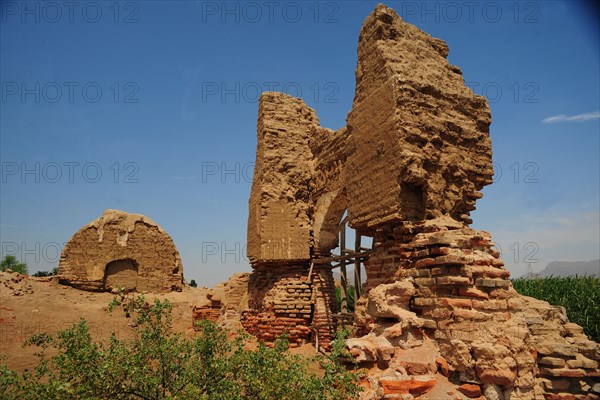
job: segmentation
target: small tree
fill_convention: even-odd
[[[21,274],[28,274],[27,263],[20,263],[15,257],[11,255],[7,255],[0,263],[0,272],[4,272],[8,269],[12,270],[13,272],[17,272]]]
[[[57,266],[50,271],[39,271],[33,274],[32,276],[37,277],[44,277],[53,276],[57,275],[58,270]]]
[[[196,288],[197,286],[197,284],[195,280],[193,278],[190,282],[190,286]]]
[[[346,297],[347,304],[347,308],[348,312],[352,313],[355,309],[354,290],[355,290],[353,285],[348,285],[346,289],[347,299]],[[336,300],[338,305],[338,310],[342,310],[342,289],[338,286],[335,291]]]

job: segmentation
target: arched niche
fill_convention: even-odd
[[[344,214],[347,208],[347,201],[345,192],[342,188],[334,191],[326,192],[319,197],[316,203],[313,221],[314,235],[314,251],[315,255],[328,255],[332,249],[336,248],[339,244],[338,237],[339,229],[339,225]]]

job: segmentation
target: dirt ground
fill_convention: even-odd
[[[31,369],[37,365],[36,346],[22,347],[23,342],[34,334],[43,332],[52,334],[71,326],[83,318],[87,321],[93,339],[107,339],[113,331],[119,338],[125,338],[132,333],[132,320],[125,317],[123,312],[117,308],[113,313],[108,312],[108,304],[116,296],[110,293],[89,292],[62,285],[54,278],[36,278],[12,273],[0,272],[0,363],[5,364],[11,369],[21,372],[26,369]],[[206,296],[210,289],[185,287],[182,292],[174,292],[161,294],[143,293],[150,302],[156,298],[169,300],[173,305],[173,327],[175,331],[190,335],[194,334],[192,326],[192,309],[194,305],[200,306],[209,302]],[[445,377],[438,373],[435,377],[437,384],[431,391],[419,398],[420,400],[465,399]],[[314,346],[307,344],[291,350],[293,354],[311,356],[315,354]],[[309,371],[319,374],[323,373],[317,363],[311,363]],[[255,348],[257,343],[249,343],[249,348]]]
[[[36,365],[35,347],[22,347],[23,342],[36,333],[44,333],[53,334],[71,326],[84,318],[94,339],[107,339],[113,331],[118,338],[125,338],[132,333],[132,320],[125,317],[121,310],[115,309],[111,314],[107,307],[115,295],[110,293],[85,291],[59,284],[55,278],[38,278],[12,273],[0,272],[0,362],[17,371],[29,370]],[[192,308],[210,303],[206,296],[210,289],[185,287],[182,292],[173,292],[160,294],[152,293],[141,293],[151,302],[157,298],[163,300],[168,299],[173,305],[173,330],[191,336],[194,332],[192,326]],[[291,350],[293,354],[315,355],[315,347],[308,344]],[[255,348],[257,343],[249,343],[249,348]]]
[[[12,273],[0,272],[0,362],[15,370],[19,371],[36,366],[35,347],[22,347],[22,343],[34,334],[44,332],[52,334],[69,327],[83,318],[87,321],[92,336],[96,339],[107,339],[113,331],[119,339],[131,334],[131,319],[126,318],[121,310],[117,309],[111,313],[108,312],[108,305],[115,295],[108,293],[87,292],[59,284],[55,278],[35,278]],[[152,302],[155,298],[168,299],[173,305],[173,326],[175,331],[192,334],[192,306],[207,303],[206,294],[209,289],[185,287],[183,291],[160,294],[143,293],[145,297]]]

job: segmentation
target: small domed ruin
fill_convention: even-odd
[[[144,291],[157,292],[180,291],[183,285],[182,265],[179,254],[171,237],[156,223],[144,215],[108,209],[98,218],[82,228],[70,239],[62,252],[58,271],[60,283],[86,290],[97,291],[109,291],[119,288],[129,291]]]

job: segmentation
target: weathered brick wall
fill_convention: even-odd
[[[364,232],[394,221],[418,220],[445,215],[470,222],[469,212],[474,208],[473,197],[477,198],[482,187],[492,182],[491,142],[489,137],[490,111],[485,98],[474,94],[464,83],[460,69],[447,62],[448,48],[442,40],[433,38],[416,27],[405,22],[392,10],[382,5],[366,18],[360,33],[356,74],[356,94],[346,125],[351,135],[346,166],[346,187],[349,205],[350,226]]]
[[[309,264],[289,265],[284,269],[273,270],[267,267],[259,267],[250,275],[248,285],[248,309],[241,313],[241,324],[248,332],[270,345],[285,332],[292,347],[311,342],[315,343],[318,334],[320,348],[328,349],[335,333],[335,328],[332,324],[333,318],[332,314],[336,312],[335,287],[331,268],[315,268],[309,278]]]
[[[475,231],[449,218],[445,218],[417,223],[406,223],[381,230],[376,238],[376,251],[366,264],[367,278],[366,292],[359,302],[357,309],[357,327],[364,335],[376,328],[380,331],[401,321],[407,329],[417,335],[422,334],[421,340],[433,339],[450,368],[461,382],[482,385],[495,385],[511,399],[542,399],[593,398],[592,388],[599,375],[600,346],[586,337],[579,326],[567,322],[561,310],[544,302],[520,296],[513,288],[489,234]]]
[[[332,201],[336,199],[339,210],[330,213],[331,202],[320,206],[317,199],[318,193],[334,189],[340,190],[343,180],[343,158],[346,138],[345,129],[336,132],[320,127],[316,114],[302,100],[278,93],[263,93],[259,105],[257,153],[253,184],[249,204],[248,237],[248,254],[254,270],[249,279],[248,288],[248,309],[242,313],[241,322],[248,332],[269,343],[287,331],[291,345],[306,343],[318,334],[327,346],[333,331],[331,310],[334,285],[331,272],[318,271],[309,279],[310,260],[321,251],[328,254],[330,249],[337,245],[337,224],[346,206],[332,191],[329,197]],[[318,324],[318,333],[312,329]]]
[[[138,291],[162,292],[182,289],[183,283],[183,269],[179,254],[170,236],[159,226],[149,218],[138,214],[130,214],[116,210],[106,210],[101,217],[82,228],[69,240],[62,252],[58,271],[60,282],[86,290],[109,290],[114,288],[105,283],[107,265],[113,261],[124,260],[132,263],[137,268],[137,275],[130,277],[128,284]]]
[[[248,291],[249,295],[248,304],[249,309],[243,312],[241,320],[242,324],[247,331],[261,340],[271,344],[285,332],[292,347],[308,342],[311,334],[310,324],[312,315],[312,285],[308,278],[309,265],[289,265],[284,268],[273,269],[269,268],[257,268],[250,276]]]
[[[309,142],[310,147],[314,162],[314,173],[311,182],[311,192],[313,203],[321,195],[325,193],[345,188],[345,166],[348,153],[348,145],[350,136],[346,127],[340,129],[336,131],[318,126],[312,129]]]
[[[309,137],[311,128],[319,124],[316,113],[301,100],[281,93],[262,93],[260,100],[257,132],[258,138],[255,167],[249,205],[248,236],[248,255],[251,262],[286,262],[310,259],[311,235],[310,208],[310,180],[313,174],[312,157],[309,146]]]
[[[338,246],[339,223],[347,207],[347,202],[345,184],[346,177],[345,172],[345,167],[350,135],[345,127],[337,131],[333,131],[329,129],[320,127],[313,128],[310,142],[310,146],[314,159],[314,176],[311,182],[311,200],[314,208],[312,220],[313,228],[313,256],[329,256],[332,250]]]
[[[334,321],[333,314],[338,312],[335,294],[335,284],[332,271],[329,265],[325,265],[323,269],[316,266],[311,277],[313,310],[312,326],[318,338],[318,342],[319,348],[330,349],[332,340],[335,336],[336,327],[333,323]],[[311,341],[316,344],[317,337],[314,334]]]
[[[447,63],[448,48],[445,43],[404,22],[392,9],[379,5],[364,23],[359,39],[356,96],[348,120],[348,130],[351,134],[345,171],[350,225],[375,237],[375,252],[366,263],[367,279],[365,290],[357,305],[356,328],[364,337],[348,340],[349,351],[361,362],[377,362],[379,372],[372,373],[369,379],[377,381],[368,398],[377,398],[382,393],[414,393],[406,388],[417,374],[421,382],[435,383],[426,364],[411,371],[403,359],[406,351],[425,354],[424,348],[433,343],[443,358],[439,363],[455,378],[462,382],[461,391],[493,398],[516,400],[535,399],[598,399],[593,388],[599,374],[600,346],[586,337],[577,325],[568,323],[560,309],[541,301],[521,296],[514,290],[489,234],[469,229],[470,215],[484,185],[491,183],[490,111],[484,98],[475,95],[465,86],[460,69]]]
[[[358,361],[372,363],[369,379],[376,381],[364,399],[379,399],[383,395],[398,396],[423,394],[436,384],[431,375],[437,367],[464,383],[460,392],[507,400],[556,399],[594,399],[593,385],[599,376],[600,345],[591,341],[554,306],[516,294],[489,234],[469,229],[470,215],[483,187],[493,181],[490,133],[491,114],[486,100],[466,87],[459,68],[448,63],[448,46],[404,21],[392,10],[380,4],[364,22],[359,38],[355,99],[345,127],[337,131],[320,127],[315,112],[299,100],[282,94],[266,93],[261,98],[259,109],[257,159],[249,208],[248,251],[254,271],[249,280],[249,308],[241,317],[247,330],[269,343],[285,330],[291,333],[294,345],[311,340],[311,330],[318,329],[319,337],[331,335],[335,308],[333,280],[329,268],[317,266],[309,280],[309,262],[328,255],[338,244],[337,227],[346,208],[350,226],[363,235],[374,236],[375,250],[366,264],[367,279],[362,297],[358,300],[355,323],[358,333],[366,335],[346,342]],[[425,360],[411,359],[421,355]]]

